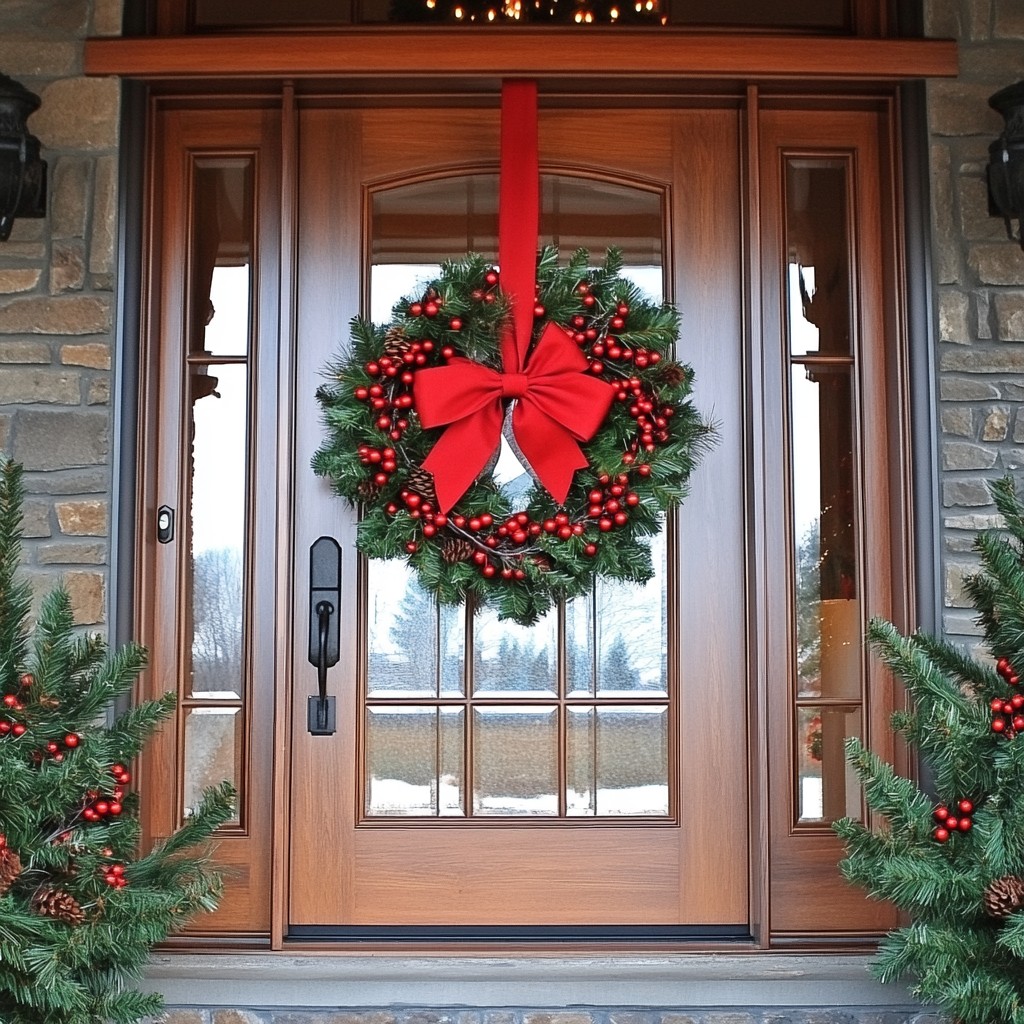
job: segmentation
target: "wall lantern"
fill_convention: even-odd
[[[1005,124],[1001,136],[989,146],[988,185],[990,215],[1004,217],[1009,238],[1014,238],[1011,222],[1016,219],[1018,223],[1017,238],[1024,249],[1024,231],[1021,226],[1024,221],[1024,80],[999,91],[989,98],[989,105],[1004,117]]]
[[[8,240],[16,217],[44,217],[46,213],[46,182],[47,164],[40,157],[40,141],[27,131],[26,120],[40,105],[41,99],[19,83],[0,73],[0,241]]]

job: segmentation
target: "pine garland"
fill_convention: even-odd
[[[421,586],[443,603],[475,602],[494,606],[500,616],[528,625],[534,622],[557,600],[587,592],[596,576],[642,583],[652,576],[648,539],[658,531],[664,513],[684,499],[690,474],[711,443],[713,431],[688,401],[694,377],[691,368],[673,359],[680,317],[672,307],[648,302],[634,284],[621,276],[621,254],[612,248],[601,266],[591,267],[587,250],[576,250],[566,266],[559,266],[556,249],[545,248],[538,259],[538,307],[534,335],[550,320],[568,329],[590,362],[590,372],[613,388],[616,397],[602,427],[583,447],[590,469],[577,471],[565,504],[560,506],[537,484],[512,501],[485,471],[445,516],[434,506],[432,483],[421,464],[443,431],[421,428],[412,399],[416,371],[460,354],[499,371],[501,332],[509,313],[495,270],[478,254],[447,262],[421,295],[402,299],[394,308],[392,323],[379,326],[358,318],[352,322],[350,351],[326,369],[327,382],[318,392],[327,437],[313,459],[315,473],[330,478],[336,491],[362,510],[357,545],[370,558],[407,558]]]
[[[134,643],[110,653],[100,638],[77,633],[68,592],[60,587],[44,597],[34,629],[29,628],[30,590],[19,577],[23,494],[20,465],[0,460],[0,1020],[5,1024],[132,1024],[160,1010],[159,996],[139,994],[129,986],[142,975],[152,946],[197,913],[214,908],[222,885],[205,852],[190,851],[233,815],[234,793],[227,783],[206,793],[199,809],[176,834],[145,856],[139,857],[138,795],[130,790],[130,764],[159,723],[174,711],[174,695],[136,705],[109,726],[99,724],[115,698],[129,692],[146,659],[145,651]]]
[[[922,635],[902,636],[891,624],[875,620],[868,631],[872,644],[907,687],[914,710],[893,715],[893,723],[928,763],[936,797],[929,796],[851,738],[847,753],[863,784],[868,805],[886,819],[888,827],[875,832],[848,818],[833,826],[848,846],[841,867],[846,877],[877,899],[889,901],[910,915],[911,924],[891,932],[880,948],[874,971],[884,982],[910,975],[915,995],[942,1008],[961,1024],[1024,1024],[1024,691],[1018,671],[1024,669],[1024,508],[1010,479],[992,484],[994,500],[1007,530],[986,532],[975,540],[983,569],[966,581],[995,664],[977,661],[941,639]]]

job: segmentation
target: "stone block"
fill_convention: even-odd
[[[968,263],[980,283],[994,285],[1024,285],[1024,254],[1018,244],[1009,241],[1002,243],[981,243],[970,246],[968,253]]]
[[[1004,222],[1002,218],[990,216],[988,209],[988,198],[987,183],[983,177],[971,175],[960,176],[957,182],[961,231],[965,239],[972,240],[983,240],[1000,241],[1006,238]]]
[[[660,1014],[660,1024],[699,1024],[698,1019],[690,1014],[678,1012],[669,1012]]]
[[[74,496],[106,492],[110,485],[108,468],[104,468],[28,473],[23,477],[26,493],[60,496],[69,495]],[[25,415],[20,413],[19,419]]]
[[[930,38],[959,38],[961,34],[960,5],[956,0],[931,0],[924,4],[925,26],[925,35]]]
[[[63,34],[75,36],[79,36],[85,33],[88,23],[88,5],[86,0],[57,0],[44,5],[40,20],[44,27],[56,30]]]
[[[75,74],[80,68],[79,47],[72,41],[40,39],[29,34],[5,32],[0,37],[0,64],[5,74],[17,79],[23,77],[57,77]],[[39,116],[39,111],[29,119],[28,128],[38,135],[37,125]]]
[[[52,234],[54,239],[84,238],[86,226],[90,162],[82,158],[62,157],[57,160],[53,173],[51,208],[51,220]]]
[[[49,364],[51,360],[51,352],[49,344],[43,341],[8,341],[0,343],[0,363],[13,364]]]
[[[26,471],[70,469],[105,464],[109,453],[109,421],[105,412],[24,410],[18,413],[13,433],[13,457],[22,463]]]
[[[60,350],[60,360],[62,364],[97,369],[110,369],[111,363],[110,347],[104,343],[97,342],[82,344],[67,344],[62,346]]]
[[[43,145],[53,149],[108,150],[116,148],[118,136],[120,87],[116,78],[60,78],[44,88],[41,95],[42,106],[32,119],[31,126]]]
[[[208,1015],[205,1011],[176,1009],[165,1012],[160,1018],[161,1024],[210,1024]]]
[[[99,36],[118,36],[122,34],[123,0],[94,0],[91,31],[90,35]]]
[[[999,407],[990,410],[985,419],[982,434],[982,441],[1001,441],[1007,437],[1009,422],[1009,409]]]
[[[990,469],[995,465],[998,455],[995,450],[966,442],[944,441],[942,445],[942,465],[944,470],[977,470]]]
[[[0,450],[7,450],[11,424],[11,417],[7,415],[0,415]]]
[[[974,300],[976,316],[976,335],[978,340],[988,340],[993,338],[993,331],[991,323],[992,313],[988,290],[975,290],[974,295]]]
[[[523,1014],[523,1024],[594,1024],[594,1017],[591,1013],[567,1011],[557,1011],[553,1012],[528,1012]]]
[[[82,290],[85,282],[85,248],[84,241],[80,239],[70,239],[62,241],[55,241],[52,247],[49,280],[49,293],[53,295]]]
[[[54,505],[61,532],[67,535],[84,536],[106,536],[108,525],[108,504],[106,500],[88,499],[89,500],[58,502]]]
[[[996,39],[1010,39],[1015,40],[1024,39],[1024,9],[1018,0],[996,0],[995,5],[993,33]]]
[[[52,535],[49,512],[51,508],[47,502],[35,501],[26,501],[23,506],[23,537],[28,538],[46,538]]]
[[[974,426],[973,407],[960,405],[941,409],[940,417],[941,428],[944,434],[970,438],[974,438],[975,434]]]
[[[939,380],[940,399],[944,401],[981,401],[1000,397],[1000,392],[996,386],[983,381],[946,376]]]
[[[993,82],[992,93],[1003,85],[1024,78],[1024,53],[1018,45],[991,45],[976,47],[962,47],[960,53],[960,76],[969,80]]]
[[[992,9],[992,0],[967,0],[967,24],[969,38],[973,41],[983,41],[989,39],[991,35]]]
[[[0,306],[0,334],[40,334],[73,335],[104,334],[109,332],[111,327],[111,306],[109,298],[83,295],[63,297],[42,297],[14,299]]]
[[[936,281],[940,284],[959,283],[962,277],[960,254],[960,241],[956,229],[953,205],[953,193],[950,149],[948,145],[934,143],[930,148],[932,223],[933,228],[932,235]]]
[[[1009,472],[1017,472],[1024,467],[1024,449],[1017,448],[999,451],[999,461],[1003,468]]]
[[[87,395],[87,405],[104,405],[109,403],[110,397],[110,379],[104,376],[92,379],[89,383]]]
[[[948,529],[968,530],[976,533],[983,530],[1000,529],[1004,528],[1005,522],[1002,516],[996,513],[990,514],[974,513],[945,517],[942,524]]]
[[[942,136],[966,136],[979,135],[991,139],[999,135],[1004,120],[988,105],[988,98],[994,90],[991,84],[976,84],[957,79],[947,80],[933,80],[928,83],[928,122],[932,134]]]
[[[4,269],[0,268],[0,293],[12,294],[30,291],[35,288],[41,277],[42,270],[38,268]]]
[[[756,1024],[755,1019],[752,1014],[741,1012],[711,1012],[704,1015],[704,1024]]]
[[[987,506],[992,504],[992,500],[989,490],[983,480],[942,480],[942,486],[943,502],[944,506]]]
[[[101,623],[105,620],[105,578],[102,573],[93,571],[70,571],[64,574],[64,583],[71,599],[74,622],[80,625],[91,625]]]
[[[267,1018],[261,1015],[247,1011],[231,1009],[214,1011],[212,1017],[212,1024],[265,1024]]]
[[[969,297],[962,292],[948,288],[939,290],[938,301],[939,335],[941,341],[961,344],[970,341],[970,333],[968,325]]]
[[[948,534],[945,540],[945,550],[950,553],[959,554],[963,554],[972,552],[974,548],[974,535],[962,534]]]
[[[89,269],[91,274],[103,276],[111,274],[115,260],[117,197],[117,162],[114,156],[104,156],[97,160],[93,205],[92,233],[89,256]]]
[[[1024,346],[1004,346],[998,349],[986,348],[963,348],[959,347],[943,351],[940,358],[940,368],[944,371],[999,374],[1024,373]]]
[[[1024,341],[1024,292],[997,292],[993,297],[993,305],[995,313],[996,335],[1000,340],[1009,341]]]
[[[0,370],[0,405],[17,404],[45,404],[78,405],[81,400],[81,376],[79,372],[32,368],[16,368],[6,367]]]
[[[82,543],[54,541],[37,547],[35,551],[37,563],[47,565],[80,565],[84,564],[103,565],[107,560],[107,550],[105,544],[96,542]]]

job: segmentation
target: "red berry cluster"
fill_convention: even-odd
[[[640,369],[657,364],[661,358],[660,353],[638,346],[631,348],[618,337],[618,333],[626,330],[626,319],[629,313],[629,306],[619,302],[614,313],[608,318],[597,316],[591,318],[578,314],[572,318],[573,338],[585,351],[591,361],[590,369],[593,374],[602,374],[607,366],[602,360],[613,362],[633,363]],[[587,282],[582,282],[577,289],[585,306],[591,308],[595,305],[596,301]]]
[[[123,888],[128,885],[128,881],[125,875],[125,865],[121,863],[115,863],[99,868],[99,871],[108,885],[115,888]]]
[[[12,715],[10,718],[0,718],[0,738],[10,735],[16,738],[22,736],[27,730],[27,725]],[[25,711],[25,704],[17,694],[6,694],[2,700],[3,707],[8,714]],[[19,679],[20,690],[28,690],[35,680],[31,673],[23,673]]]
[[[356,387],[353,392],[356,399],[367,403],[374,414],[376,427],[387,434],[394,441],[399,441],[409,425],[408,413],[413,407],[412,385],[414,378],[414,369],[426,365],[430,354],[435,350],[433,341],[426,339],[412,341],[407,351],[399,355],[384,355],[365,364],[364,369],[367,375],[380,381],[367,386],[361,385]]]
[[[51,741],[47,742],[44,749],[34,752],[33,757],[36,763],[40,763],[45,759],[49,758],[57,762],[63,761],[65,751],[77,748],[81,741],[81,737],[75,733],[68,733],[59,741]]]
[[[675,408],[668,403],[656,409],[653,393],[649,386],[636,377],[615,381],[612,386],[616,389],[616,399],[621,402],[630,401],[629,414],[636,421],[639,444],[648,452],[654,452],[656,443],[666,443],[669,439],[669,420],[675,413]],[[634,444],[633,451],[638,447]]]
[[[393,448],[377,448],[364,444],[359,446],[358,453],[361,464],[374,467],[374,472],[371,478],[375,485],[381,487],[385,486],[397,468],[396,453]]]
[[[123,809],[122,801],[124,794],[123,786],[128,784],[131,780],[130,774],[121,764],[115,764],[111,769],[111,774],[117,783],[110,796],[105,795],[96,790],[90,790],[87,794],[87,802],[82,811],[82,817],[88,822],[97,822],[108,816],[117,816],[121,814]]]
[[[968,799],[961,799],[954,808],[941,805],[933,812],[937,825],[932,834],[935,840],[940,843],[945,843],[956,832],[964,833],[969,831],[972,827],[973,802]]]
[[[990,706],[993,716],[991,724],[992,731],[1010,738],[1024,730],[1024,695],[1017,691],[1007,699],[996,697],[991,700]],[[997,671],[1007,684],[1014,687],[1019,685],[1019,678],[1015,670],[1007,658],[999,657],[996,666]]]
[[[628,521],[627,508],[634,507],[639,503],[639,496],[628,489],[629,479],[628,474],[619,474],[613,479],[606,473],[597,478],[601,487],[592,489],[588,495],[588,517],[598,520],[598,527],[603,532],[608,532],[617,527],[625,526]]]

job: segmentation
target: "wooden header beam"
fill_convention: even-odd
[[[384,78],[487,77],[558,74],[582,79],[792,79],[861,82],[956,76],[958,69],[956,42],[943,40],[877,39],[801,36],[697,34],[670,29],[530,29],[446,28],[398,26],[327,32],[90,39],[85,44],[85,72],[90,75],[119,75],[153,80],[182,79],[364,77]]]

